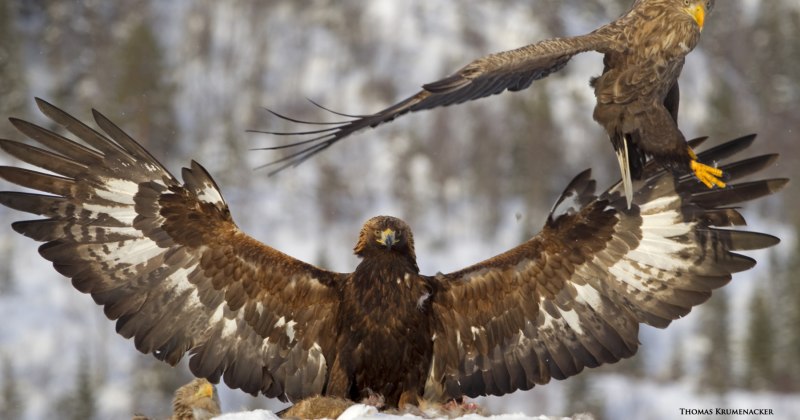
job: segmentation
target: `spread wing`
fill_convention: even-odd
[[[611,43],[604,31],[599,30],[587,35],[550,39],[513,50],[493,54],[477,59],[446,78],[424,85],[422,90],[410,97],[374,114],[361,116],[353,116],[330,111],[338,115],[353,118],[347,121],[335,123],[315,123],[290,118],[271,111],[274,115],[293,122],[304,124],[331,125],[319,130],[292,132],[266,132],[270,134],[311,137],[285,145],[265,148],[271,150],[290,148],[297,149],[287,156],[266,165],[275,167],[273,174],[290,166],[294,166],[356,132],[367,127],[375,127],[409,112],[429,109],[456,104],[497,94],[507,90],[516,91],[528,88],[533,81],[541,79],[563,68],[575,54],[591,50],[603,51],[609,48]]]
[[[594,367],[632,356],[637,351],[639,323],[663,328],[709,298],[711,291],[728,283],[732,274],[752,267],[756,261],[732,251],[764,248],[778,243],[778,238],[761,233],[724,229],[745,224],[741,214],[727,206],[773,193],[788,181],[781,179],[740,183],[725,189],[709,190],[688,176],[679,179],[651,164],[644,171],[648,177],[637,187],[631,211],[627,211],[619,183],[596,198],[588,170],[577,177],[563,194],[542,231],[527,242],[503,254],[458,272],[438,276],[442,289],[432,302],[435,319],[439,319],[434,338],[434,359],[426,387],[426,398],[503,394],[577,374],[585,367]],[[757,171],[772,163],[778,155],[766,155],[721,166],[734,180]],[[753,136],[737,139],[700,155],[709,161],[720,160],[751,144]]]
[[[7,153],[53,174],[12,167],[0,167],[0,176],[10,182],[45,193],[0,192],[0,204],[46,218],[13,223],[14,230],[43,243],[39,252],[80,291],[91,294],[124,337],[133,338],[137,349],[175,365],[188,351],[191,371],[216,383],[222,375],[228,385],[254,394],[260,391],[270,397],[297,399],[322,392],[327,370],[325,356],[331,348],[332,316],[339,302],[333,287],[343,275],[327,272],[283,254],[245,235],[237,228],[214,181],[197,162],[183,169],[183,184],[170,174],[157,160],[100,113],[94,112],[95,120],[107,135],[97,132],[47,102],[36,99],[43,113],[86,143],[82,145],[23,120],[11,119],[16,128],[49,150],[9,140],[0,140],[0,145]]]

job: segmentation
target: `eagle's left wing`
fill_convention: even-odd
[[[588,170],[574,179],[557,203],[559,216],[554,209],[543,230],[527,242],[507,252],[466,269],[437,277],[442,288],[432,299],[433,314],[438,323],[434,337],[434,357],[426,387],[426,397],[435,399],[492,394],[500,395],[577,374],[585,367],[594,367],[629,357],[637,351],[639,323],[663,328],[709,298],[712,290],[728,283],[732,274],[752,267],[756,261],[731,251],[757,249],[774,245],[779,239],[765,234],[717,228],[745,224],[741,214],[726,206],[768,195],[783,186],[787,180],[764,180],[738,184],[722,190],[707,190],[689,176],[676,180],[670,172],[654,169],[652,162],[646,169],[647,177],[636,190],[632,208],[628,210],[619,184],[596,198]],[[777,155],[767,155],[728,164],[722,167],[734,179],[758,171],[772,162]],[[715,162],[751,144],[752,135],[726,143],[700,156]]]
[[[84,142],[80,144],[39,126],[15,118],[10,121],[23,133],[48,149],[42,149],[11,140],[0,140],[0,147],[10,154],[53,174],[14,167],[0,167],[0,178],[44,193],[0,192],[0,204],[46,218],[13,223],[13,229],[42,243],[40,253],[81,292],[89,293],[116,324],[118,333],[134,340],[137,349],[175,365],[188,351],[193,374],[217,382],[222,376],[228,385],[254,394],[262,391],[266,396],[294,400],[322,392],[333,347],[333,319],[339,301],[337,285],[344,275],[329,272],[295,259],[261,243],[241,232],[232,220],[226,203],[211,176],[196,162],[183,170],[182,184],[136,142],[97,111],[94,119],[107,135],[101,134],[45,101],[36,100],[42,112]]]
[[[280,146],[263,148],[267,150],[294,149],[292,153],[265,166],[278,166],[271,173],[278,172],[290,166],[295,166],[339,141],[363,129],[376,127],[408,113],[458,104],[491,96],[507,91],[518,91],[526,89],[534,82],[562,69],[574,55],[591,50],[605,51],[614,47],[609,35],[611,25],[584,35],[549,39],[515,49],[492,54],[476,59],[449,76],[424,85],[419,92],[382,110],[370,115],[353,116],[330,111],[335,114],[352,119],[334,123],[309,122],[293,119],[270,111],[275,115],[286,120],[302,124],[327,125],[331,127],[317,130],[290,132],[265,132],[269,134],[295,136],[312,136],[307,139]]]

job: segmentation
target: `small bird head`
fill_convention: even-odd
[[[693,18],[701,30],[703,29],[706,17],[711,13],[714,7],[715,0],[683,0],[683,10]]]

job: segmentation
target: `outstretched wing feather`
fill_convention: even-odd
[[[290,163],[286,164],[286,158],[277,160],[267,165],[280,165],[273,173],[299,163],[322,150],[360,130],[389,122],[406,113],[453,105],[494,95],[507,90],[516,91],[528,88],[535,80],[539,80],[564,67],[573,55],[592,50],[604,50],[609,48],[609,40],[601,30],[585,35],[550,39],[516,49],[488,55],[470,63],[451,75],[435,82],[424,84],[422,90],[411,96],[376,113],[341,122],[335,128],[306,132],[275,132],[270,134],[285,135],[322,134],[311,139],[302,140],[286,145],[265,149],[272,149],[292,147],[304,147],[290,156]],[[284,118],[290,121],[294,119]]]
[[[434,297],[433,310],[439,322],[435,330],[434,359],[426,386],[426,396],[432,398],[502,394],[574,375],[586,367],[594,367],[632,356],[638,348],[638,330],[641,323],[663,328],[709,298],[713,289],[723,286],[731,279],[731,274],[750,268],[756,261],[733,251],[759,249],[775,245],[779,240],[771,235],[722,228],[745,224],[737,210],[723,207],[774,193],[786,184],[786,179],[762,180],[730,185],[728,189],[696,190],[694,178],[676,178],[649,162],[648,177],[637,188],[629,211],[618,183],[598,197],[593,195],[589,173],[581,173],[569,186],[555,208],[566,212],[551,215],[542,231],[527,242],[503,254],[457,272],[438,276],[444,289]],[[761,170],[776,158],[772,154],[729,163],[731,181]],[[729,158],[752,144],[752,137],[744,137],[711,149],[705,157]]]
[[[53,195],[18,192],[0,192],[0,204],[48,218],[14,223],[14,229],[44,243],[39,251],[61,273],[70,278],[77,289],[92,296],[110,319],[116,320],[118,333],[134,340],[137,349],[175,365],[188,352],[192,371],[197,375],[216,381],[223,377],[229,386],[284,399],[296,399],[322,392],[327,371],[325,353],[331,351],[330,330],[338,299],[334,286],[343,275],[324,271],[274,250],[242,233],[234,224],[219,189],[208,173],[197,162],[183,170],[184,183],[180,183],[149,153],[99,112],[93,111],[96,121],[109,137],[98,132],[45,101],[36,100],[41,111],[85,142],[85,146],[36,125],[19,120],[12,121],[16,127],[49,150],[7,140],[0,141],[2,149],[53,174],[12,167],[0,167],[0,177],[19,185]]]

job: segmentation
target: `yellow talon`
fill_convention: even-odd
[[[726,184],[721,180],[719,179],[723,174],[722,170],[704,164],[697,161],[695,154],[690,150],[690,155],[692,158],[690,165],[691,170],[692,170],[697,178],[705,185],[709,188],[713,188],[715,185],[720,188],[725,188]]]

